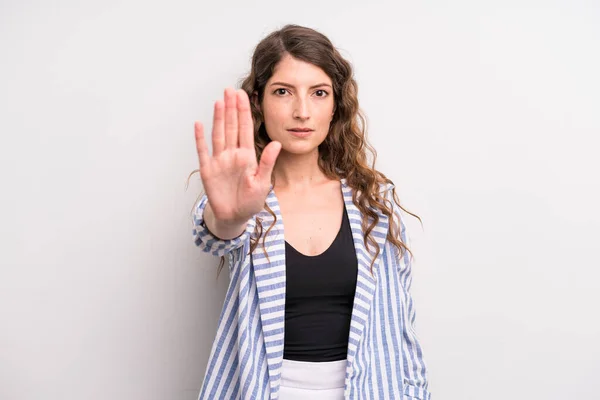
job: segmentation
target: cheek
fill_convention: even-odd
[[[280,105],[276,104],[271,104],[267,106],[268,112],[264,114],[265,122],[270,125],[277,125],[283,123],[286,117],[286,113],[284,108]]]
[[[320,120],[330,120],[333,116],[334,104],[332,100],[330,103],[320,105],[319,110],[319,116]]]
[[[327,110],[323,110],[323,112],[319,114],[319,122],[322,124],[326,124],[324,125],[330,124],[333,118],[333,109],[325,109]]]

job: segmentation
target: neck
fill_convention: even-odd
[[[317,185],[321,184],[328,179],[318,166],[318,149],[315,149],[312,153],[298,155],[286,152],[282,150],[277,159],[273,172],[276,188],[284,190],[302,191],[305,189],[309,189]]]

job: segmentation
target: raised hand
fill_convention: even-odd
[[[271,185],[271,174],[281,147],[280,142],[271,142],[264,149],[258,165],[254,145],[254,132],[249,100],[245,91],[228,88],[225,91],[225,101],[218,100],[215,104],[214,111],[212,136],[213,152],[210,156],[205,142],[203,125],[199,122],[195,122],[195,137],[200,166],[200,175],[208,198],[208,202],[216,223],[225,226],[233,226],[243,224],[254,215],[262,210]]]

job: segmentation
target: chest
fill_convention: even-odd
[[[278,194],[280,210],[284,224],[285,234],[285,240],[295,249],[304,255],[313,256],[319,255],[326,251],[334,241],[340,230],[344,213],[344,205],[343,198],[339,190],[325,190],[319,192],[301,196],[291,193]]]

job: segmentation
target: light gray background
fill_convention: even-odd
[[[2,0],[0,11],[0,170],[2,191],[0,213],[0,399],[92,399],[195,400],[200,387],[228,279],[226,272],[216,281],[216,260],[193,246],[189,213],[200,188],[197,175],[186,192],[185,178],[197,165],[193,135],[194,119],[211,124],[213,102],[248,71],[252,48],[269,32],[289,22],[309,25],[327,34],[355,66],[362,106],[368,116],[370,137],[379,152],[377,167],[394,180],[404,205],[424,218],[424,230],[413,218],[408,219],[415,255],[413,291],[417,307],[417,327],[430,371],[431,390],[436,400],[495,399],[600,399],[599,245],[600,233],[599,122],[600,98],[600,7],[596,1],[499,1],[349,2],[301,1],[155,2],[139,1],[55,2]]]

